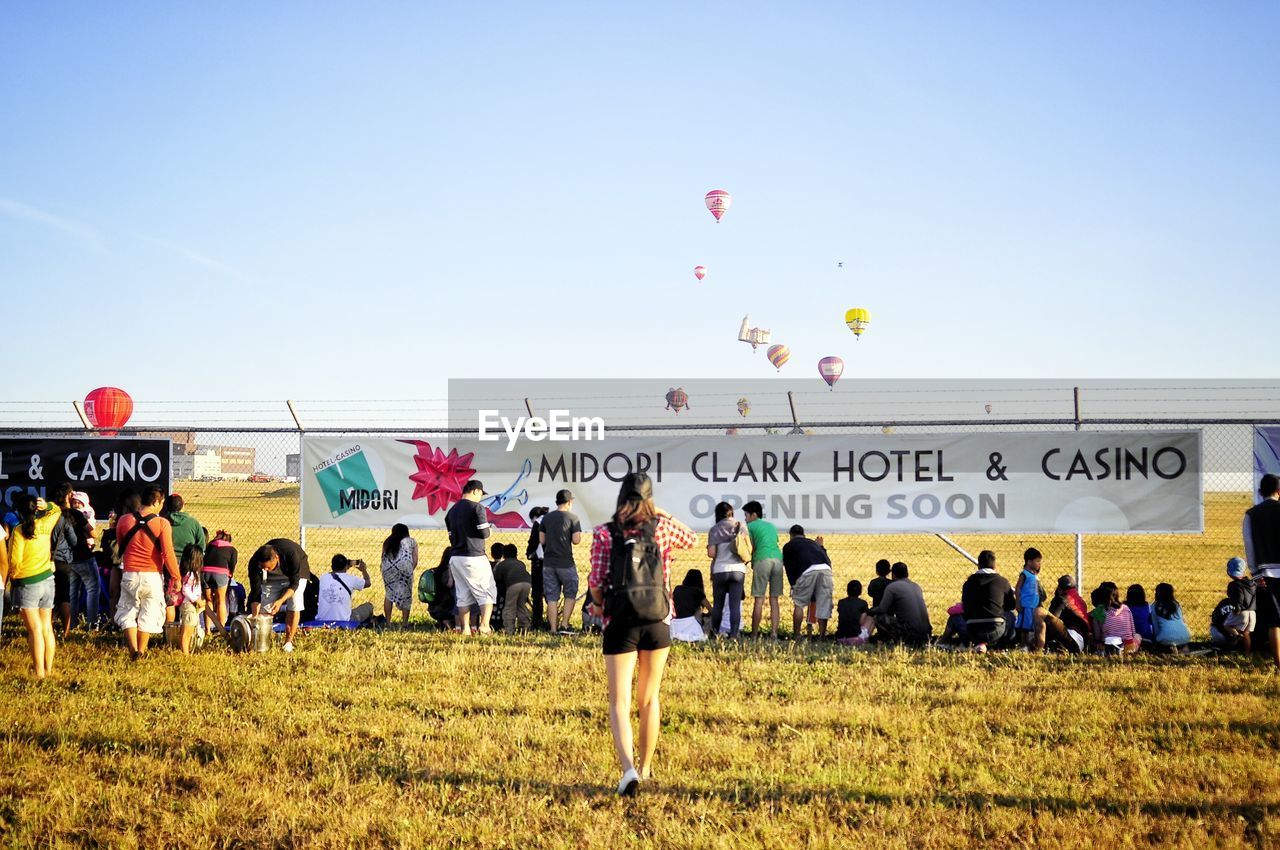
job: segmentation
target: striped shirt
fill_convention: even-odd
[[[1102,628],[1104,638],[1118,638],[1127,642],[1137,638],[1132,613],[1126,604],[1121,604],[1119,608],[1107,610],[1105,619]]]

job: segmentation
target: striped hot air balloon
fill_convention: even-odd
[[[845,323],[859,340],[868,325],[870,321],[869,311],[862,308],[850,308],[845,315]]]
[[[672,410],[678,415],[681,409],[688,407],[688,394],[681,388],[670,388],[666,394],[665,398],[667,403],[666,409]]]
[[[695,276],[699,281],[703,280],[707,273],[707,269],[704,265],[699,265],[695,267],[694,272]]]
[[[767,349],[767,358],[778,371],[788,362],[790,355],[790,350],[786,345],[780,344],[776,344]]]
[[[828,356],[820,359],[818,363],[818,370],[820,375],[828,385],[830,389],[834,390],[834,384],[838,381],[842,374],[844,369],[844,362],[841,358],[834,356]]]
[[[102,435],[114,438],[118,433],[118,429],[124,426],[131,417],[134,407],[132,399],[128,393],[116,387],[100,387],[89,392],[84,399],[85,416],[93,427],[101,430]]]
[[[733,202],[730,193],[724,190],[718,189],[714,189],[707,193],[705,197],[705,201],[707,208],[718,223],[726,211],[727,212]]]

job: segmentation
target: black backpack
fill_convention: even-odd
[[[606,603],[611,618],[620,619],[635,625],[656,623],[665,619],[669,612],[669,600],[664,579],[662,553],[655,540],[656,521],[652,521],[640,527],[638,535],[626,536],[612,521],[608,526],[611,536],[611,549],[609,573],[609,592]]]

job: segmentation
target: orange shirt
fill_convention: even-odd
[[[143,521],[159,539],[161,546],[157,547],[145,530],[140,529],[133,535],[122,555],[123,570],[127,572],[159,572],[165,569],[175,581],[179,579],[179,567],[172,543],[172,526],[167,520],[152,514],[143,516]],[[137,523],[133,514],[126,514],[118,519],[116,526],[116,540],[123,540]]]

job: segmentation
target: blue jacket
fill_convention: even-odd
[[[79,541],[71,521],[67,516],[61,515],[58,520],[51,534],[51,545],[53,560],[58,563],[71,564],[75,561],[74,550]]]
[[[1189,630],[1182,617],[1182,612],[1180,606],[1173,612],[1173,616],[1168,618],[1161,617],[1152,606],[1152,621],[1155,640],[1159,644],[1175,646],[1185,645],[1192,639]]]

